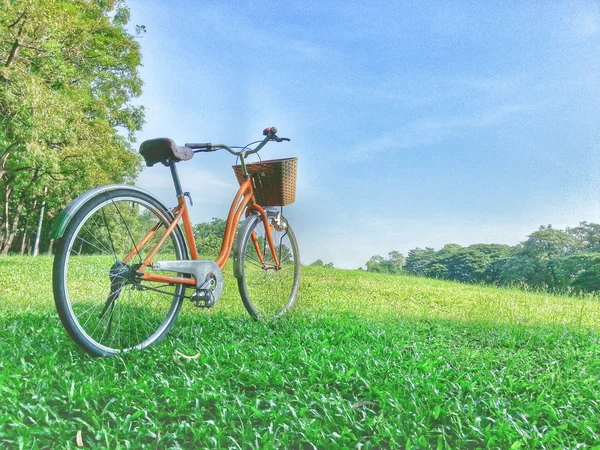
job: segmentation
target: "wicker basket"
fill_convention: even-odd
[[[260,162],[246,164],[248,174],[253,175],[254,185],[254,192],[257,203],[263,206],[284,206],[295,202],[296,189],[297,157],[272,160],[267,160]],[[245,180],[240,165],[232,166],[239,184],[241,185]]]

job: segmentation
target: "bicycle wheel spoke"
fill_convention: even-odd
[[[111,246],[115,259],[115,261],[118,261],[119,259],[115,250],[113,241],[111,238],[111,231],[106,218],[105,210],[101,209],[104,222],[105,223],[108,235],[109,242]]]
[[[109,196],[113,205],[116,209],[126,229],[127,233],[132,241],[133,247],[135,249],[138,256],[140,263],[142,260],[141,256],[137,247],[137,243],[134,239],[128,226],[118,206],[110,196],[109,192],[108,194]]]
[[[85,231],[90,238],[94,239],[97,244],[96,248],[102,252],[109,254],[110,254],[110,250],[106,248],[106,246],[91,232],[86,227]],[[89,245],[95,245],[90,242],[86,240],[84,240],[82,236],[78,236],[78,239]]]
[[[248,257],[246,261],[251,264],[255,265],[257,267],[262,268],[263,266],[263,264],[256,258]]]
[[[106,326],[102,335],[101,340],[104,341],[104,337],[106,333],[111,334],[112,322],[116,302],[112,302],[111,306],[110,307],[110,312],[107,326]]]
[[[119,336],[118,335],[120,330],[121,320],[121,310],[119,307],[119,310],[117,326],[114,333],[112,333],[112,336],[110,341],[109,343],[112,347],[115,337]]]
[[[107,254],[111,254],[111,250],[106,247],[106,243],[102,243],[100,238],[106,235],[109,245],[113,243],[112,242],[108,229],[107,231],[104,226],[98,224],[96,216],[93,216],[89,222],[89,226],[85,223],[84,229],[88,235],[93,237],[101,246],[104,250],[103,251]],[[93,223],[95,229],[98,233],[98,237],[90,230],[92,223]],[[115,257],[115,261],[118,259],[113,249],[112,253]],[[83,231],[80,233],[83,234]]]

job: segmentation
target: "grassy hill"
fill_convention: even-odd
[[[55,313],[51,292],[51,258],[4,257],[0,263],[0,444],[24,448],[75,447],[78,433],[86,447],[218,448],[466,448],[593,448],[600,445],[600,302],[593,298],[574,298],[510,289],[466,285],[419,278],[305,267],[298,305],[285,319],[269,324],[253,322],[242,307],[233,278],[227,272],[225,294],[212,311],[197,310],[187,302],[176,325],[167,339],[146,351],[111,359],[91,359],[70,342]]]

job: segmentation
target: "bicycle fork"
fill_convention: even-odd
[[[278,213],[276,217],[272,219],[272,223],[268,223],[263,216],[263,223],[265,227],[265,233],[267,237],[267,242],[264,243],[264,249],[261,250],[256,232],[251,232],[251,239],[257,255],[262,265],[262,269],[267,270],[272,269],[277,270],[281,270],[280,261],[276,249],[271,231],[274,229],[278,231],[282,231],[286,228],[281,219],[281,213]],[[266,247],[267,243],[273,257],[274,267],[268,267],[265,259]],[[281,238],[285,237],[285,233]]]

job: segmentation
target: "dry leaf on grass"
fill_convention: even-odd
[[[352,410],[353,409],[358,408],[364,406],[376,407],[380,406],[376,403],[371,401],[360,401],[351,405]]]
[[[173,357],[173,358],[176,363],[181,364],[180,359],[181,358],[188,360],[194,360],[198,359],[201,353],[199,352],[195,355],[191,356],[183,354],[179,350],[175,350]]]
[[[78,430],[76,436],[76,444],[78,447],[82,447],[84,446],[82,436],[82,431],[80,430]]]

